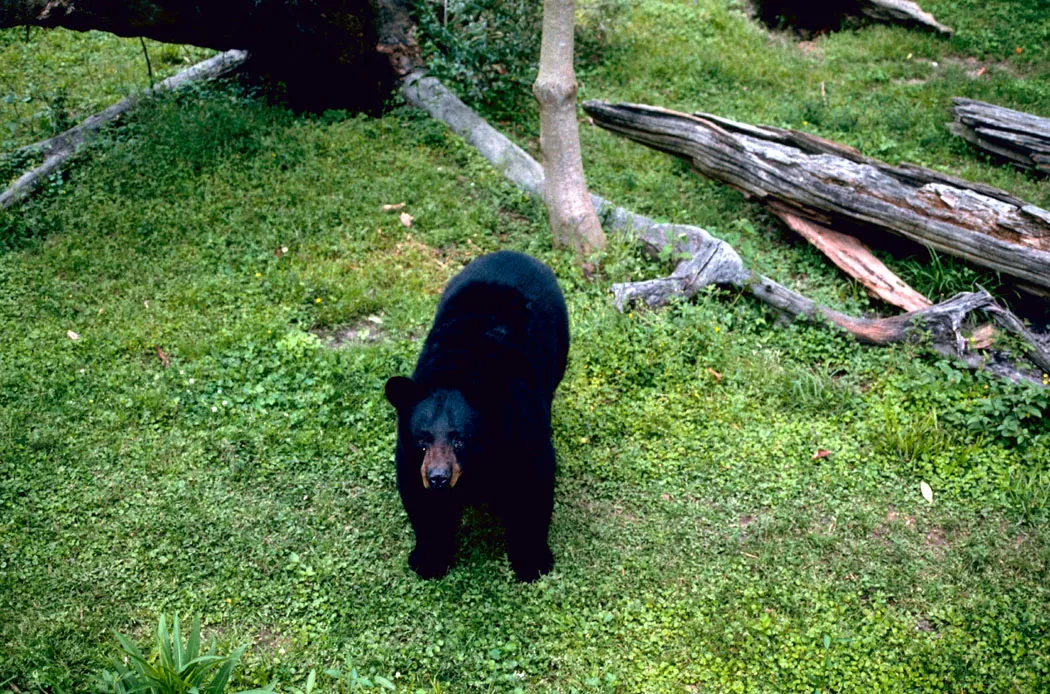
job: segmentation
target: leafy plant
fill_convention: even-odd
[[[1035,469],[1028,467],[1021,467],[1010,470],[1007,488],[1007,496],[1014,510],[1020,517],[1023,522],[1033,526],[1044,524],[1047,520],[1050,512],[1050,478],[1046,470]]]
[[[232,674],[247,646],[241,646],[228,655],[217,655],[214,638],[207,651],[202,652],[199,616],[195,617],[184,645],[178,616],[174,616],[172,630],[168,631],[165,616],[161,614],[156,631],[156,652],[148,659],[128,636],[116,634],[124,654],[123,660],[114,660],[115,671],[106,671],[98,678],[96,691],[107,694],[129,694],[146,691],[152,694],[223,694]],[[273,684],[265,688],[241,693],[248,694],[273,691]]]
[[[333,668],[325,670],[325,674],[337,681],[335,691],[342,692],[351,692],[366,689],[379,688],[394,692],[396,688],[392,681],[385,677],[376,675],[370,678],[360,674],[348,656],[343,670]],[[314,674],[312,671],[307,683],[308,688],[304,694],[310,694],[310,687]]]

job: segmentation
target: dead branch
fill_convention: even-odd
[[[130,95],[100,112],[89,117],[76,126],[52,138],[21,149],[17,152],[39,152],[45,155],[44,161],[38,166],[25,173],[0,195],[0,209],[7,209],[27,196],[45,179],[57,171],[72,157],[79,147],[94,138],[103,126],[135,108],[145,96],[175,89],[187,83],[215,78],[233,70],[245,61],[248,53],[238,50],[231,50],[213,57],[184,70],[141,93]]]
[[[1018,167],[1050,174],[1050,118],[1045,118],[979,101],[955,97],[953,101],[954,122],[947,124],[950,131],[982,149],[1007,160]]]

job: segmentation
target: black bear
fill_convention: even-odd
[[[563,296],[552,271],[538,260],[518,252],[502,251],[476,258],[449,282],[440,300],[434,321],[411,378],[396,376],[386,381],[385,394],[398,413],[396,464],[398,491],[415,533],[416,544],[408,563],[423,579],[443,576],[451,566],[463,506],[486,501],[505,526],[509,559],[518,579],[531,582],[551,570],[554,561],[546,540],[553,507],[555,459],[550,430],[552,397],[565,372],[569,343],[568,316]]]

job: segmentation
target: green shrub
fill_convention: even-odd
[[[174,617],[171,632],[167,628],[165,617],[161,614],[156,633],[156,651],[150,659],[126,636],[118,633],[117,637],[124,653],[123,659],[114,659],[115,671],[106,671],[98,678],[96,691],[107,694],[131,694],[137,692],[147,692],[154,694],[223,694],[233,671],[247,647],[242,645],[227,656],[217,655],[214,639],[206,652],[201,652],[200,618],[195,617],[185,644],[183,645],[178,615]],[[243,693],[274,691],[272,686]]]
[[[486,112],[497,120],[521,121],[522,114],[531,112],[532,99],[531,86],[537,75],[542,26],[542,3],[510,0],[449,0],[442,2],[415,0],[415,8],[423,38],[423,47],[428,69],[440,78],[456,85],[467,103]],[[607,35],[614,20],[623,14],[629,0],[598,0],[581,6],[578,13],[575,60],[578,67],[598,63],[607,50]]]

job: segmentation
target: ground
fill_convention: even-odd
[[[819,326],[785,324],[747,297],[717,292],[659,311],[615,312],[607,290],[611,282],[666,274],[673,259],[651,260],[615,238],[597,277],[588,281],[568,254],[550,251],[545,215],[444,128],[400,106],[379,120],[342,113],[297,116],[228,84],[157,101],[80,158],[69,174],[0,223],[0,689],[79,691],[116,651],[115,629],[145,641],[160,612],[198,613],[222,648],[253,643],[236,680],[241,688],[274,680],[287,690],[332,666],[387,677],[404,691],[1039,691],[1050,687],[1048,479],[1047,395],[960,369],[918,347],[863,348]],[[602,59],[580,68],[582,97],[635,100],[808,130],[892,161],[918,161],[1003,187],[1048,208],[1047,183],[992,163],[946,133],[948,97],[963,94],[1050,115],[1050,22],[1036,0],[993,3],[931,0],[922,4],[958,32],[951,40],[878,25],[818,38],[806,46],[751,24],[736,3],[643,0],[622,5],[605,31]],[[413,538],[397,497],[393,472],[394,417],[381,392],[387,376],[410,371],[442,286],[470,258],[501,247],[529,251],[553,267],[565,291],[574,333],[569,369],[555,401],[554,440],[560,463],[551,543],[558,560],[553,574],[529,586],[514,581],[498,533],[481,513],[468,517],[469,549],[441,582],[420,582],[403,562]],[[700,224],[729,240],[763,273],[845,310],[879,308],[751,203],[660,155],[584,126],[585,165],[594,190],[639,212]],[[47,133],[25,129],[39,106],[17,84],[68,85],[66,107],[80,114],[120,96],[124,83],[105,75],[144,73],[138,41],[123,42],[90,79],[70,79],[97,35],[31,32],[30,39],[55,62],[25,66],[25,32],[7,32],[0,53],[7,150]],[[921,290],[937,297],[993,279],[944,258],[933,264],[918,256],[892,263]],[[504,125],[531,147],[534,113]],[[5,179],[18,167],[0,159]]]

